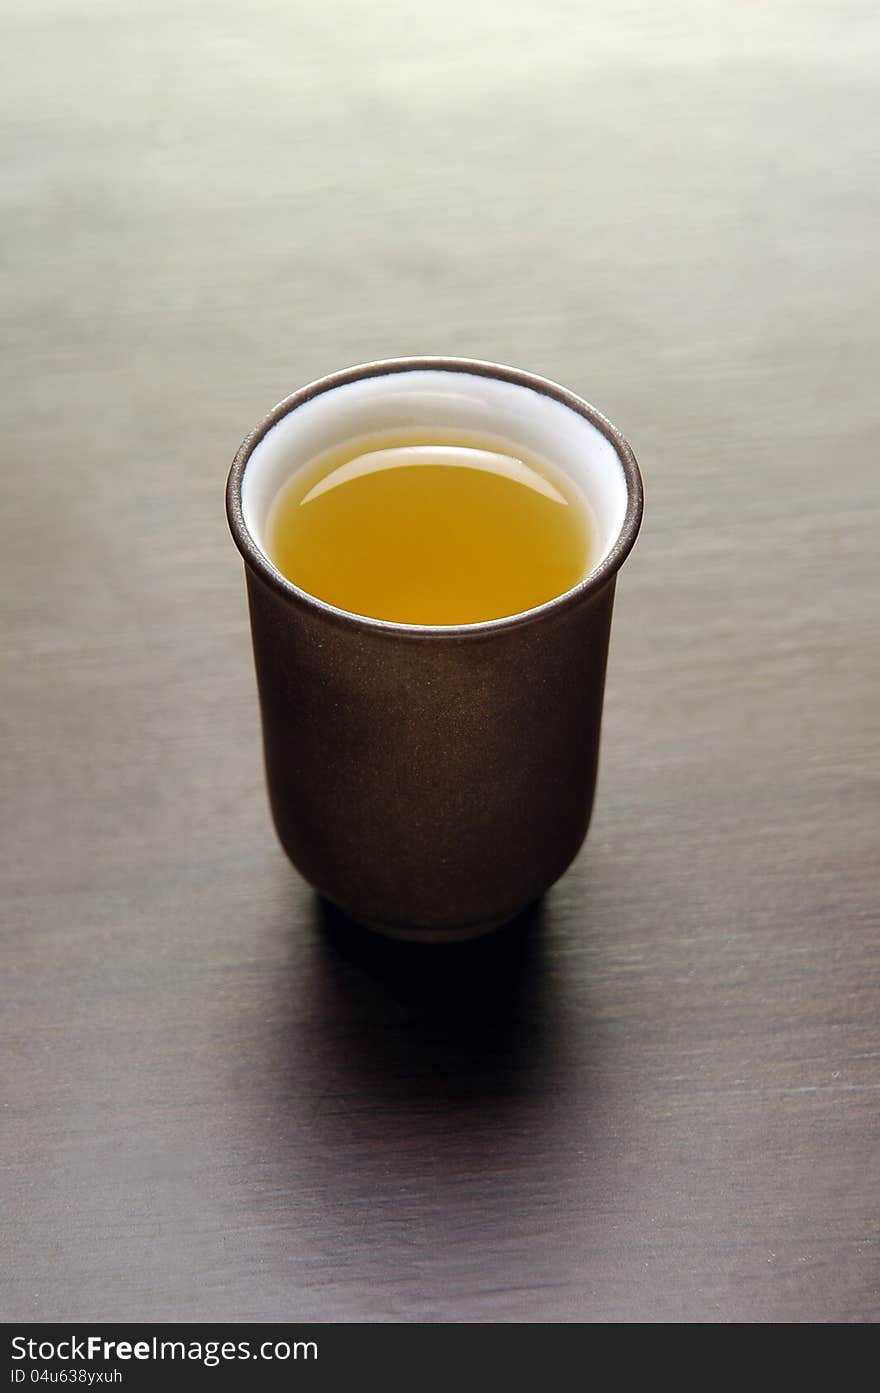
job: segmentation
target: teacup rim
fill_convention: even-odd
[[[231,534],[246,564],[271,588],[289,601],[296,601],[345,627],[418,639],[479,637],[539,622],[573,607],[602,590],[618,571],[634,545],[643,517],[644,491],[640,470],[632,447],[613,423],[585,399],[550,379],[523,369],[478,359],[449,356],[414,356],[375,360],[351,366],[317,378],[279,401],[245,438],[235,455],[226,484],[226,511]],[[628,499],[625,514],[617,537],[598,565],[573,587],[532,608],[493,619],[455,625],[415,624],[379,619],[335,606],[296,585],[279,571],[253,537],[244,520],[241,486],[251,455],[270,430],[293,411],[321,394],[367,378],[421,370],[491,378],[544,394],[586,419],[609,441],[621,465]]]

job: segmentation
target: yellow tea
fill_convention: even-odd
[[[268,521],[268,552],[277,568],[303,590],[340,608],[368,617],[411,624],[454,625],[494,619],[533,608],[582,581],[590,566],[591,521],[587,503],[564,473],[506,443],[439,430],[388,432],[351,441],[316,458],[285,485],[274,502]]]

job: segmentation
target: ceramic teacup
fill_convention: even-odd
[[[617,430],[587,402],[549,381],[517,369],[463,359],[419,358],[370,363],[324,377],[283,400],[247,437],[234,459],[226,492],[231,531],[244,559],[263,731],[267,784],[276,830],[290,861],[316,890],[360,922],[393,936],[439,942],[467,938],[502,924],[543,894],[567,869],[587,833],[595,789],[607,653],[617,572],[635,541],[642,514],[642,485],[634,454]],[[267,552],[267,520],[272,503],[292,474],[329,448],[377,431],[435,426],[502,439],[566,471],[588,502],[597,534],[592,569],[577,586],[532,609],[505,618],[455,626],[395,624],[343,611],[307,593],[280,574]]]

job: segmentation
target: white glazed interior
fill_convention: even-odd
[[[550,462],[574,480],[591,507],[595,528],[593,569],[608,555],[620,535],[627,509],[627,487],[623,467],[611,442],[587,418],[540,391],[500,379],[461,371],[417,369],[362,378],[320,393],[284,416],[253,449],[244,471],[241,488],[242,515],[247,530],[265,556],[268,513],[281,487],[296,471],[324,451],[347,440],[383,430],[438,426],[496,437]]]

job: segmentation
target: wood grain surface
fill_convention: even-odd
[[[165,0],[11,0],[0,16],[2,169],[4,756],[2,1027],[3,1216],[0,1311],[7,1320],[678,1321],[872,1321],[880,1310],[877,758],[878,318],[877,7],[868,3],[481,4]],[[376,357],[427,351],[505,360],[557,379],[596,402],[632,440],[646,479],[646,526],[618,586],[597,811],[585,851],[533,920],[469,953],[389,953],[323,913],[274,843],[265,798],[242,572],[222,514],[224,474],[241,437],[276,399],[325,371]]]

